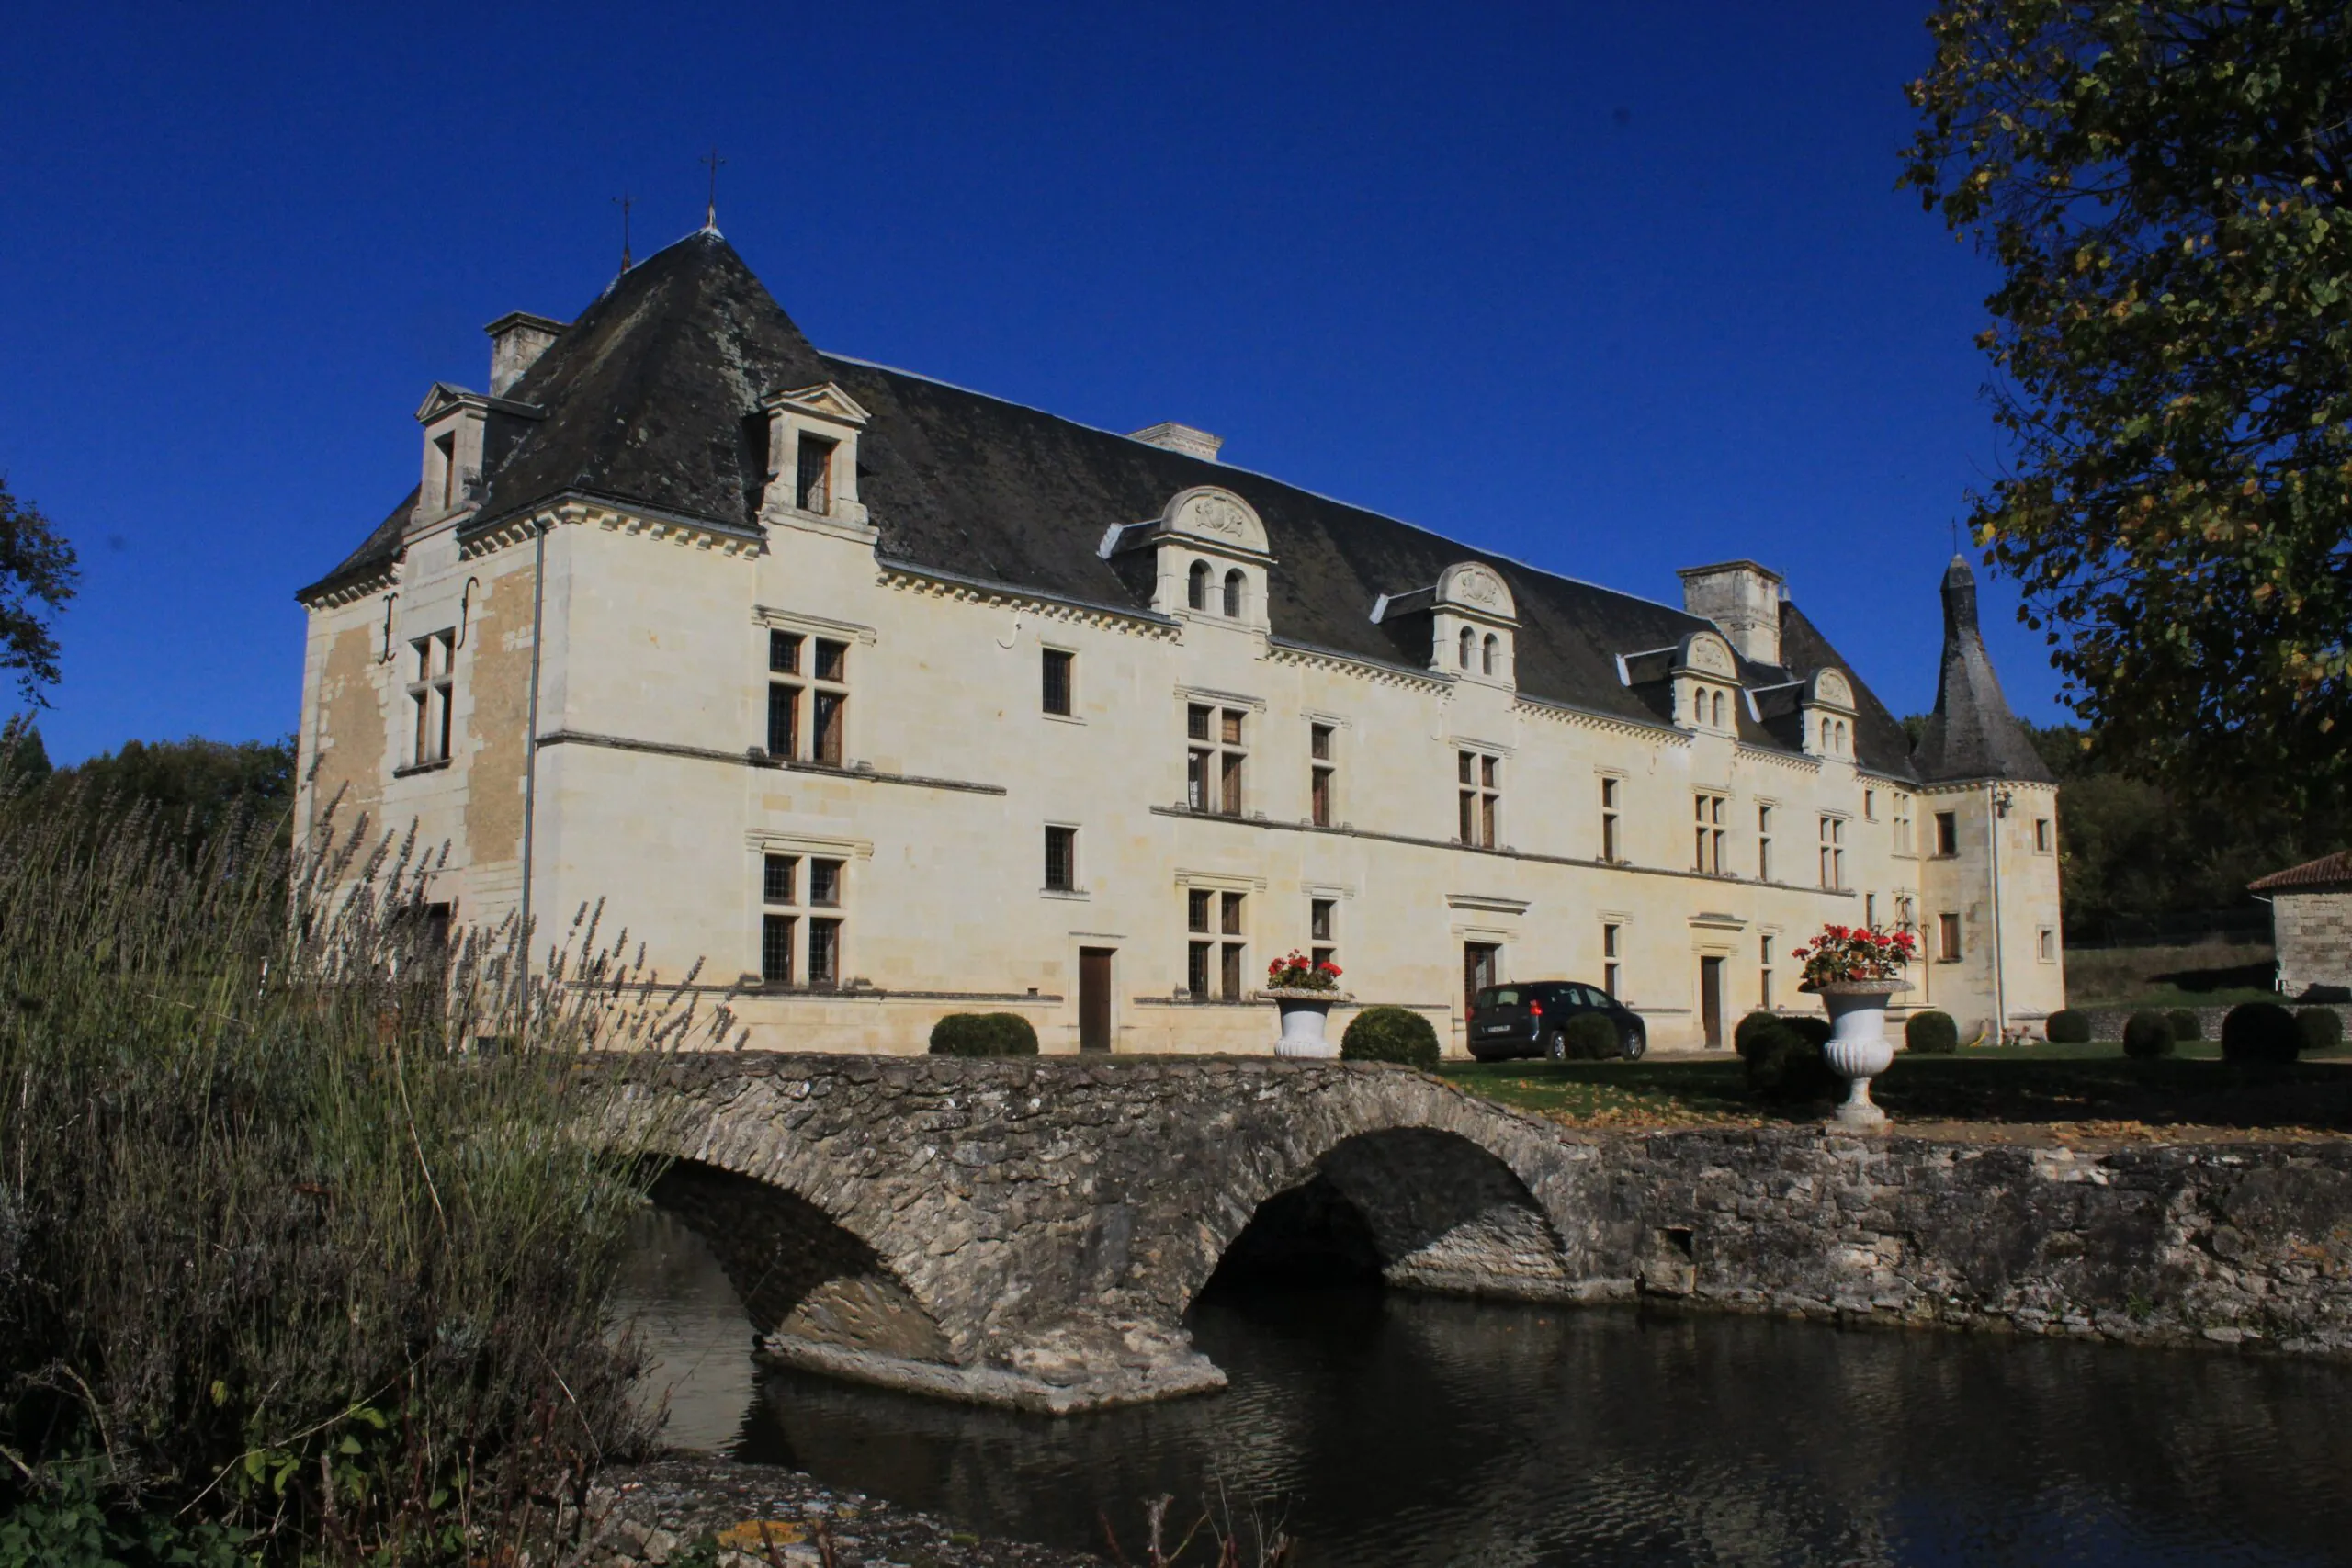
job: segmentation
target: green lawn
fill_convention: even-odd
[[[1953,1056],[1917,1056],[1903,1052],[1873,1085],[1873,1097],[1895,1121],[2039,1124],[2084,1123],[2352,1131],[2352,1051],[2338,1049],[2284,1068],[2252,1068],[2219,1061],[2217,1044],[2208,1042],[2188,1045],[2174,1058],[2143,1062],[2125,1058],[2115,1043],[1978,1050]],[[1571,1125],[1650,1127],[1811,1122],[1823,1116],[1827,1105],[1769,1106],[1745,1098],[1743,1064],[1727,1052],[1721,1059],[1559,1064],[1531,1062],[1447,1065],[1442,1075],[1472,1091]]]

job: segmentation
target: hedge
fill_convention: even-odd
[[[1758,1034],[1777,1025],[1781,1021],[1780,1016],[1772,1012],[1759,1010],[1746,1014],[1735,1028],[1734,1045],[1736,1052],[1744,1058],[1747,1055],[1750,1043]]]
[[[1822,1049],[1831,1031],[1825,1019],[1802,1016],[1777,1020],[1770,1027],[1756,1030],[1743,1052],[1748,1092],[1758,1099],[1783,1103],[1816,1100],[1842,1092],[1845,1081],[1827,1066]]]
[[[2233,1007],[2224,1018],[2222,1032],[2222,1056],[2227,1060],[2257,1064],[2285,1064],[2294,1062],[2304,1039],[2294,1014],[2278,1003],[2255,1002]]]
[[[2046,1039],[2051,1043],[2075,1044],[2090,1043],[2092,1036],[2091,1021],[2087,1013],[2066,1008],[2050,1015],[2045,1025]]]
[[[1399,1063],[1427,1070],[1437,1069],[1442,1051],[1434,1030],[1428,1019],[1410,1010],[1394,1006],[1377,1006],[1364,1009],[1349,1024],[1342,1037],[1340,1057],[1345,1060]]]
[[[2203,1037],[2203,1022],[2201,1014],[2192,1009],[2175,1009],[2165,1015],[2177,1042],[2189,1042],[2201,1041]]]
[[[967,1057],[1030,1056],[1039,1054],[1035,1029],[1024,1016],[1008,1012],[987,1013],[951,1013],[939,1019],[930,1034],[929,1054]]]
[[[1961,1044],[1956,1022],[1948,1012],[1929,1010],[1913,1014],[1905,1024],[1904,1043],[1906,1051],[1917,1054],[1955,1054]]]
[[[1583,1011],[1571,1016],[1562,1029],[1566,1056],[1573,1060],[1613,1060],[1623,1055],[1623,1048],[1617,1026],[1612,1019],[1600,1012]]]
[[[2122,1035],[2123,1054],[2132,1058],[2151,1059],[2174,1055],[2175,1034],[2170,1020],[2165,1014],[2150,1011],[2132,1013],[2125,1024]]]
[[[2330,1007],[2314,1007],[2300,1008],[2294,1016],[2301,1036],[2303,1051],[2307,1053],[2330,1050],[2343,1043],[2343,1028],[2341,1016]]]

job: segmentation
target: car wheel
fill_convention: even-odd
[[[1628,1029],[1621,1034],[1621,1054],[1624,1061],[1638,1061],[1645,1055],[1646,1047],[1645,1033],[1640,1031]]]
[[[1565,1061],[1567,1056],[1567,1044],[1564,1031],[1555,1030],[1546,1036],[1544,1044],[1544,1055],[1550,1060],[1555,1062]]]

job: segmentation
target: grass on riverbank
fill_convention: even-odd
[[[2134,1123],[2153,1126],[2352,1132],[2352,1049],[2342,1048],[2278,1069],[2221,1062],[2217,1044],[2187,1044],[2175,1058],[2134,1062],[2112,1043],[1977,1050],[1952,1056],[1923,1056],[1899,1051],[1891,1068],[1873,1081],[1873,1098],[1897,1122],[1954,1122],[2052,1127],[2070,1123]],[[1747,1098],[1742,1062],[1726,1051],[1721,1057],[1625,1063],[1448,1063],[1442,1075],[1475,1093],[1574,1126],[1653,1128],[1804,1122],[1819,1120],[1828,1106],[1771,1106]]]
[[[612,1280],[646,1174],[577,1135],[614,1090],[576,1067],[597,1044],[660,1046],[693,1025],[690,998],[656,989],[580,920],[541,976],[519,980],[520,933],[475,934],[445,952],[426,905],[429,856],[352,835],[337,852],[291,864],[267,824],[192,843],[157,818],[81,799],[32,810],[0,800],[0,1556],[51,1565],[272,1562],[435,1565],[503,1560],[599,1462],[652,1436],[628,1396],[636,1351],[613,1335]]]

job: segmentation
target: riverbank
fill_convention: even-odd
[[[562,1561],[566,1568],[1102,1568],[1102,1558],[1033,1544],[984,1539],[930,1515],[822,1483],[803,1472],[675,1450],[650,1462],[607,1468],[592,1486],[584,1541]]]

